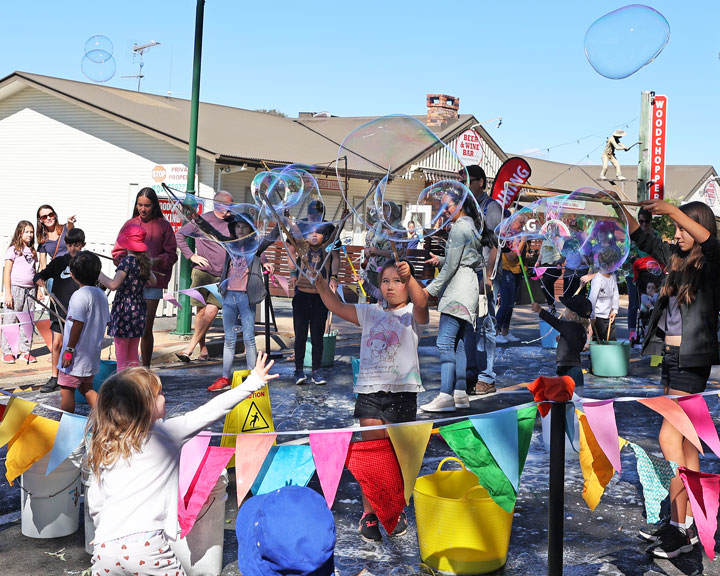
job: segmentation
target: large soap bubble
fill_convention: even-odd
[[[594,22],[588,29],[585,36],[585,53],[589,63],[601,75],[610,79],[621,79],[630,76],[654,60],[664,48],[670,37],[670,27],[664,16],[652,8],[642,5],[629,5],[606,14]]]
[[[84,55],[81,61],[81,70],[84,76],[90,80],[97,83],[103,83],[109,81],[116,74],[116,62],[113,56],[114,49],[112,41],[104,35],[94,35],[87,40],[84,47]]]
[[[630,240],[627,219],[624,212],[616,200],[606,193],[593,188],[585,187],[578,190],[558,201],[558,219],[564,223],[569,233],[563,231],[558,233],[563,240],[563,254],[568,260],[571,255],[578,255],[593,272],[612,273],[619,269],[627,259],[630,248]]]
[[[385,216],[385,208],[394,198],[389,191],[394,179],[411,177],[412,161],[429,150],[434,150],[443,156],[448,176],[454,181],[454,174],[465,170],[455,152],[444,144],[428,127],[413,117],[401,115],[391,115],[376,119],[360,126],[345,137],[338,151],[336,167],[343,198],[358,221],[368,229],[376,228],[378,221],[386,232],[379,232],[384,237],[393,238],[398,242],[409,241],[404,229],[400,229],[396,222]],[[446,208],[442,202],[442,188],[451,188],[462,183],[447,184],[442,182],[423,191],[415,204],[431,207],[430,227],[420,233],[427,237],[441,229],[447,219]],[[345,185],[342,172],[347,162],[348,169],[364,172],[370,176],[375,175],[371,185],[364,195],[357,196],[357,191],[352,195]],[[371,210],[366,209],[366,203],[370,204]],[[463,192],[462,199],[466,197],[467,192]]]

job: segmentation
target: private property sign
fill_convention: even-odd
[[[666,150],[665,146],[666,138],[667,116],[667,96],[656,96],[652,105],[650,158],[650,177],[651,183],[649,194],[649,199],[664,199],[665,172],[665,164]]]
[[[151,171],[151,175],[153,182],[152,188],[157,194],[161,209],[165,218],[170,224],[174,232],[177,232],[183,223],[180,216],[172,207],[173,201],[168,198],[162,186],[163,182],[173,189],[183,193],[187,192],[187,183],[188,169],[186,165],[182,164],[167,164],[163,165],[155,165]],[[199,202],[197,208],[198,213],[202,213],[202,202]],[[195,184],[195,190],[197,190],[198,180],[196,173]]]
[[[477,132],[473,129],[468,129],[457,137],[456,142],[456,152],[462,165],[465,166],[480,164],[483,159],[483,153],[482,142]]]

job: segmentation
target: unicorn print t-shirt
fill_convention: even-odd
[[[379,392],[419,392],[423,390],[419,369],[419,363],[417,349],[423,327],[416,322],[413,315],[413,303],[396,310],[384,310],[377,304],[356,304],[357,319],[362,329],[360,357],[360,370],[354,392],[360,394]]]

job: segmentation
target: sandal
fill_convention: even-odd
[[[176,352],[175,354],[178,359],[183,363],[187,363],[191,362],[191,359],[189,355],[183,352]]]
[[[198,361],[205,362],[209,361],[210,357],[209,353],[199,355],[196,359]]]

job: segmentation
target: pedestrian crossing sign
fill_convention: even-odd
[[[223,431],[225,435],[221,437],[221,446],[234,448],[236,444],[236,434],[243,433],[265,433],[274,432],[274,427],[268,385],[265,386],[240,403],[226,416]],[[241,370],[233,373],[232,388],[239,386],[250,373],[250,370]],[[228,468],[235,466],[234,455],[228,464]]]

